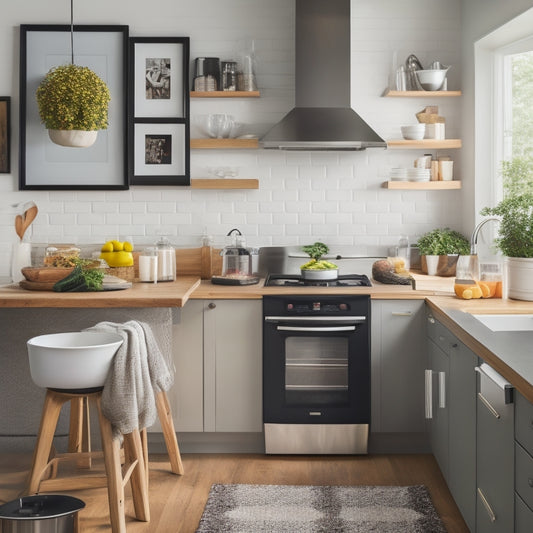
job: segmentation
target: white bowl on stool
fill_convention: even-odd
[[[119,334],[104,332],[87,332],[71,332],[43,335],[35,337],[27,341],[31,377],[35,384],[41,387],[68,390],[74,390],[95,388],[103,386],[115,355],[123,340]]]

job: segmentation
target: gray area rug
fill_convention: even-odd
[[[427,488],[423,486],[396,487],[392,486],[296,486],[274,485],[229,485],[215,484],[211,488],[197,533],[217,532],[232,533],[290,532],[321,533],[347,532],[412,533],[446,533],[445,529],[433,505]]]

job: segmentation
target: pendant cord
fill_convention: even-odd
[[[71,27],[70,31],[71,35],[70,34],[71,46],[71,62],[74,66],[74,51],[73,36],[74,32],[73,19],[73,0],[70,0],[71,21],[70,26]]]

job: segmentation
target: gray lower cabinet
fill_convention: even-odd
[[[514,531],[514,406],[510,398],[506,399],[505,391],[503,387],[504,380],[489,367],[485,372],[482,364],[482,370],[479,374],[479,382],[477,404],[477,452],[476,456],[477,478],[477,506],[476,533],[508,533]]]
[[[371,388],[372,392],[371,417],[371,432],[376,433],[414,433],[423,434],[425,430],[423,403],[424,396],[423,379],[423,372],[425,357],[425,340],[423,335],[424,321],[424,302],[419,300],[373,300],[371,319]]]
[[[447,482],[453,497],[471,531],[475,531],[476,514],[476,368],[478,357],[462,343],[428,311],[426,320],[427,344],[427,364],[425,377],[426,395],[426,415],[432,451]]]
[[[517,393],[515,395],[515,533],[530,533],[533,529],[533,405],[527,401],[524,397]]]
[[[449,403],[449,447],[448,486],[470,530],[475,532],[476,480],[476,374],[475,370],[478,360],[477,356],[459,340],[455,339],[451,343],[450,356]]]
[[[179,319],[173,327],[173,349],[176,372],[175,387],[168,393],[177,432],[262,432],[262,305],[260,300],[189,300],[179,313]]]

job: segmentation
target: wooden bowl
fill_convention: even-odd
[[[65,278],[67,276],[73,271],[74,267],[25,267],[20,270],[26,279],[26,280],[36,282],[55,282]]]

